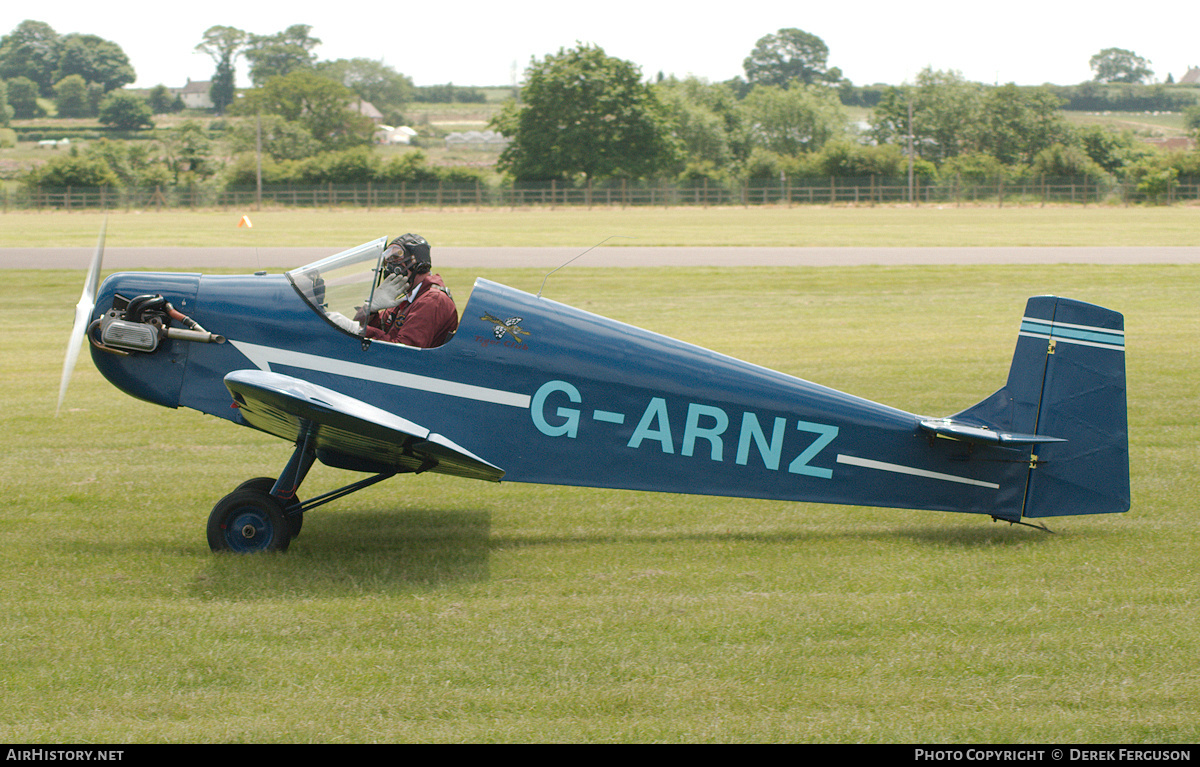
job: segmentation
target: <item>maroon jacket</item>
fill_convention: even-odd
[[[395,307],[372,314],[364,331],[364,337],[426,348],[442,345],[458,325],[458,314],[455,304],[440,275],[425,274],[419,283],[420,288],[412,303],[405,299]]]

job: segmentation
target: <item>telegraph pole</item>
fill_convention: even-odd
[[[256,191],[255,210],[261,210],[262,188],[262,142],[261,111],[256,115]]]
[[[914,204],[915,200],[914,187],[914,142],[913,119],[913,107],[910,95],[908,103],[908,133],[907,137],[908,153],[908,199],[910,204]]]

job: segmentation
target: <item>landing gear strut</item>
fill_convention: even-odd
[[[299,535],[307,511],[389,478],[397,472],[390,468],[367,478],[303,502],[298,500],[296,492],[316,460],[315,425],[309,423],[302,432],[292,456],[279,478],[261,477],[248,480],[218,502],[210,514],[207,526],[208,543],[214,552],[229,551],[237,553],[280,552],[286,551],[292,540]]]

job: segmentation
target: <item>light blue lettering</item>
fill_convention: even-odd
[[[645,438],[661,442],[663,452],[667,454],[674,454],[671,433],[665,399],[656,397],[651,400],[644,413],[628,444],[629,448],[638,448]],[[657,427],[651,428],[656,423]]]
[[[622,413],[618,413],[609,411],[595,410],[593,413],[593,419],[600,422],[609,423],[620,425],[624,425],[625,415]]]
[[[736,464],[747,466],[751,440],[756,444],[763,460],[764,466],[771,470],[778,470],[780,465],[784,437],[786,429],[786,419],[782,417],[775,417],[771,440],[769,445],[756,415],[751,412],[744,412],[736,459]]]
[[[557,392],[566,393],[570,402],[578,404],[583,400],[578,389],[567,382],[554,380],[547,382],[540,387],[531,400],[531,416],[536,427],[541,433],[552,437],[565,436],[577,438],[580,411],[572,408],[560,407],[555,411],[558,417],[564,419],[559,425],[550,424],[546,419],[545,414],[546,401],[550,394]]]
[[[814,433],[818,435],[814,442],[795,459],[789,466],[789,473],[818,477],[827,479],[832,478],[832,470],[810,466],[809,462],[821,452],[838,435],[839,427],[798,420],[797,427],[799,431]]]
[[[723,461],[723,443],[721,436],[727,428],[729,420],[727,415],[721,408],[690,403],[686,421],[682,444],[681,455],[686,456],[693,456],[696,438],[707,439],[710,444],[710,454],[712,461]],[[699,422],[701,417],[711,418],[714,422],[710,428],[701,428]]]

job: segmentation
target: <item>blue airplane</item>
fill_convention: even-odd
[[[482,279],[477,280],[456,334],[440,347],[424,349],[364,339],[330,320],[335,313],[351,317],[380,284],[387,238],[380,238],[283,274],[223,275],[142,272],[113,274],[98,287],[103,231],[79,303],[60,390],[60,406],[81,341],[88,338],[94,363],[111,384],[135,397],[171,408],[186,407],[285,439],[296,448],[278,476],[249,479],[218,502],[209,516],[206,536],[213,551],[286,551],[309,510],[397,474],[431,472],[478,479],[975,513],[1016,524],[1052,516],[1125,512],[1130,508],[1123,315],[1098,306],[1050,295],[1028,299],[1007,381],[999,391],[949,418],[911,414]],[[329,493],[302,501],[298,490],[314,462],[370,476]]]

